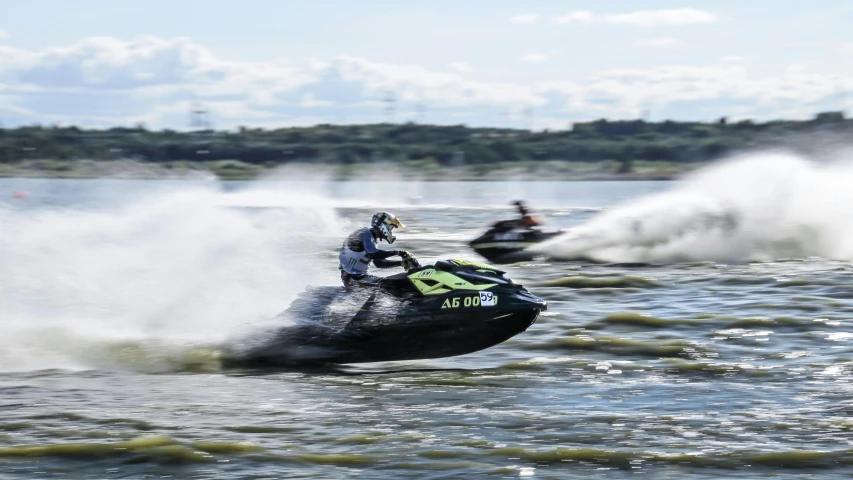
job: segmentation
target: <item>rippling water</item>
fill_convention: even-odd
[[[693,238],[747,238],[714,223],[696,230],[693,220],[672,226],[672,212],[681,209],[685,183],[381,183],[321,184],[20,180],[0,180],[0,259],[4,265],[0,288],[0,478],[468,478],[481,475],[502,478],[755,478],[849,478],[853,473],[853,404],[850,378],[853,355],[853,266],[844,256],[781,256],[772,238],[731,250],[732,262]],[[549,302],[549,309],[527,332],[491,349],[460,357],[429,361],[348,366],[319,371],[222,371],[217,362],[218,347],[234,335],[278,313],[305,285],[336,284],[336,249],[342,237],[380,206],[396,213],[410,228],[397,236],[399,244],[425,260],[452,257],[477,258],[465,245],[488,223],[510,215],[509,200],[523,197],[542,210],[553,227],[598,233],[602,223],[638,208],[630,217],[655,226],[655,241],[607,237],[571,262],[542,261],[510,266],[509,275]],[[729,196],[727,204],[741,220],[763,207]],[[567,236],[559,251],[577,253],[577,238]],[[811,254],[823,247],[801,242],[798,248]],[[25,190],[29,197],[12,199],[11,192]]]

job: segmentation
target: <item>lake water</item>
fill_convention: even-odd
[[[756,175],[751,163],[719,168],[683,182],[371,183],[0,179],[0,479],[35,478],[519,478],[849,478],[853,473],[853,387],[853,267],[844,235],[853,217],[837,178],[798,160],[787,175]],[[338,284],[336,257],[341,240],[379,209],[393,211],[408,225],[394,245],[414,252],[423,263],[442,258],[478,259],[466,244],[490,223],[514,215],[508,202],[521,197],[544,214],[550,227],[571,231],[543,251],[564,258],[508,266],[508,275],[548,301],[550,309],[527,331],[491,349],[459,357],[424,361],[345,366],[314,372],[223,370],[216,359],[222,344],[279,313],[305,286]]]

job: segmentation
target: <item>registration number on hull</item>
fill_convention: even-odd
[[[495,306],[497,303],[497,296],[491,292],[479,292],[479,296],[461,297],[449,298],[444,301],[441,308],[480,307],[486,307]]]

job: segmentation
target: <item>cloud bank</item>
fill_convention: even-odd
[[[853,79],[839,74],[828,74],[794,66],[773,73],[753,72],[746,62],[716,60],[706,65],[676,65],[623,69],[606,69],[581,77],[554,77],[528,82],[501,80],[500,72],[484,73],[461,59],[433,69],[413,64],[391,64],[355,56],[341,56],[325,60],[246,62],[226,60],[205,46],[190,39],[145,36],[127,40],[108,37],[92,37],[67,45],[33,51],[0,44],[0,117],[5,125],[61,123],[103,127],[144,122],[155,128],[188,128],[189,106],[194,102],[205,104],[217,129],[246,125],[270,127],[322,123],[384,122],[388,95],[396,99],[396,121],[414,119],[416,110],[426,111],[421,118],[432,123],[465,123],[476,125],[565,128],[574,121],[602,118],[637,118],[642,110],[651,110],[652,119],[671,118],[709,120],[721,116],[763,118],[801,114],[807,116],[823,109],[839,109],[853,88]],[[568,61],[550,51],[526,56],[531,68],[539,68],[544,60]],[[676,17],[635,15],[630,22],[674,22]],[[662,36],[648,46],[667,46],[675,41]]]

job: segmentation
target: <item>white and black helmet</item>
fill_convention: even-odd
[[[402,228],[406,228],[395,215],[387,212],[377,212],[373,217],[371,223],[371,229],[375,230],[379,235],[380,238],[385,240],[390,244],[394,242],[396,238],[392,233],[393,229],[397,227]]]

